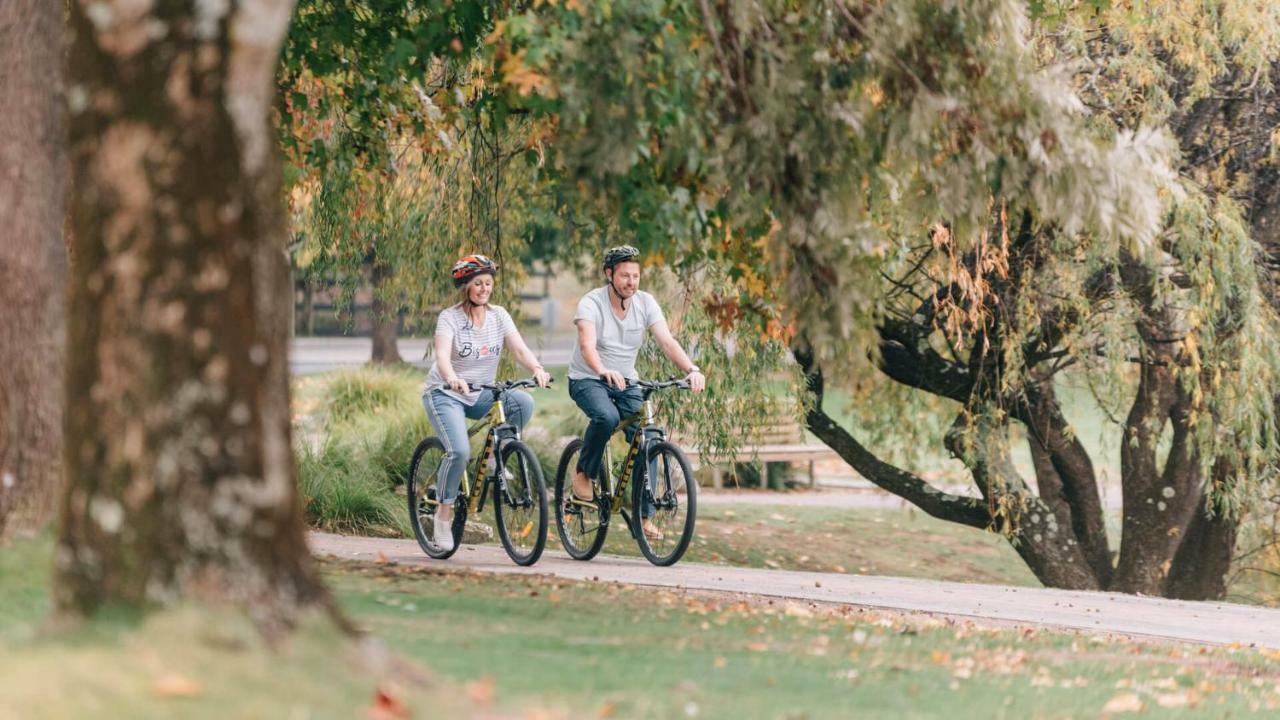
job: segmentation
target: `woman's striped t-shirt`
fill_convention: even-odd
[[[452,338],[450,345],[450,361],[456,375],[463,380],[473,383],[492,383],[496,377],[499,360],[507,335],[517,330],[508,312],[500,306],[489,305],[482,326],[476,328],[459,303],[442,311],[438,319],[435,335]],[[456,393],[448,389],[437,363],[433,362],[428,374],[424,394],[438,388],[468,405],[475,404],[480,392]]]

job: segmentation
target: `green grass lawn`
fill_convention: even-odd
[[[1096,717],[1105,710],[1141,709],[1150,717],[1263,716],[1280,710],[1280,654],[1241,649],[1143,643],[1120,638],[1014,627],[983,627],[971,622],[842,607],[720,597],[597,583],[575,583],[539,577],[489,576],[404,566],[327,562],[324,573],[350,618],[392,649],[392,654],[355,650],[314,617],[273,653],[262,645],[245,621],[230,610],[175,609],[144,618],[117,617],[59,631],[45,626],[50,542],[21,542],[0,552],[0,717],[460,718],[902,718]],[[413,714],[371,714],[377,687]]]

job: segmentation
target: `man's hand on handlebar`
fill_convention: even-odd
[[[627,381],[619,372],[607,370],[600,374],[600,379],[607,384],[611,385],[620,390],[626,389]]]
[[[700,393],[705,389],[706,383],[705,377],[700,371],[696,370],[689,374],[686,378],[692,391],[696,393]]]

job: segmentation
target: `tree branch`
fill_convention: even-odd
[[[821,370],[814,367],[813,357],[809,348],[793,348],[793,353],[805,373],[808,388],[814,395],[814,404],[807,414],[807,426],[817,437],[834,450],[862,475],[879,487],[907,500],[934,517],[984,530],[989,525],[989,514],[981,500],[953,495],[937,489],[915,475],[883,461],[862,445],[848,432],[823,411],[824,382]]]

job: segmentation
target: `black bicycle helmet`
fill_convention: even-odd
[[[629,261],[636,261],[640,255],[640,251],[635,247],[628,245],[624,245],[609,249],[605,254],[603,264],[603,269],[608,270],[613,269],[618,263]]]

